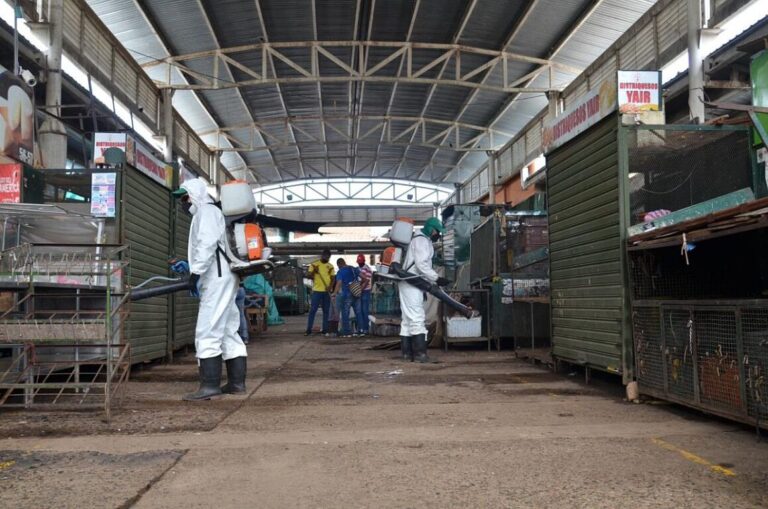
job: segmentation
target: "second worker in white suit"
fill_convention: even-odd
[[[401,326],[400,330],[401,350],[404,359],[423,363],[430,361],[427,352],[427,335],[424,291],[406,282],[398,282],[401,312]],[[403,270],[421,276],[432,283],[439,283],[443,281],[432,267],[432,259],[434,255],[433,242],[437,241],[444,230],[442,223],[435,217],[431,217],[425,223],[424,227],[412,237],[402,264]]]
[[[188,255],[191,287],[193,292],[199,292],[200,302],[195,334],[196,357],[198,358],[200,386],[198,391],[184,396],[185,401],[206,399],[226,393],[245,393],[246,358],[247,354],[245,345],[238,333],[240,325],[240,316],[235,300],[240,280],[231,270],[222,251],[227,242],[225,218],[208,193],[205,181],[199,178],[184,182],[174,194],[181,197],[182,203],[193,216],[190,229]],[[221,387],[222,359],[227,363],[227,384]]]

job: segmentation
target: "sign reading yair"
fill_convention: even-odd
[[[620,113],[634,113],[642,111],[660,111],[662,103],[661,100],[661,94],[662,84],[660,71],[620,71],[618,73],[618,101]]]
[[[590,91],[555,118],[548,121],[544,126],[542,137],[544,151],[547,152],[564,144],[600,121],[616,109],[616,86],[611,80],[605,80],[598,89]]]

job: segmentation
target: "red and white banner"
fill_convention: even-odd
[[[611,80],[605,80],[598,89],[591,90],[584,96],[555,118],[550,120],[545,124],[542,135],[542,143],[545,153],[564,144],[600,121],[616,109],[616,84]]]
[[[20,164],[0,164],[0,204],[17,203],[21,202],[22,165]]]
[[[132,164],[140,171],[148,176],[160,184],[167,187],[171,187],[170,179],[172,175],[172,168],[161,160],[153,156],[149,150],[139,143],[135,141],[134,146],[134,160],[128,162]]]
[[[661,75],[661,71],[618,71],[618,99],[619,111],[622,113],[635,113],[643,111],[660,111],[662,106],[661,92],[662,86]]]

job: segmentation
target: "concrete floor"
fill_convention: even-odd
[[[768,507],[768,442],[757,442],[754,430],[670,405],[626,403],[620,385],[607,379],[585,386],[581,375],[557,374],[515,359],[511,353],[470,350],[434,351],[440,364],[418,365],[399,361],[394,352],[366,349],[379,340],[340,340],[301,336],[302,325],[295,318],[290,325],[274,329],[249,347],[249,395],[198,403],[180,403],[179,396],[195,387],[195,362],[190,355],[170,365],[155,365],[133,372],[124,407],[109,424],[88,412],[0,412],[0,437],[0,462],[0,507],[368,507],[575,507],[580,508],[707,507],[747,508]]]

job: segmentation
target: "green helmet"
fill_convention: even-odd
[[[433,232],[444,233],[445,230],[441,222],[438,218],[434,217],[430,217],[425,223],[421,231],[428,237],[432,236]]]

